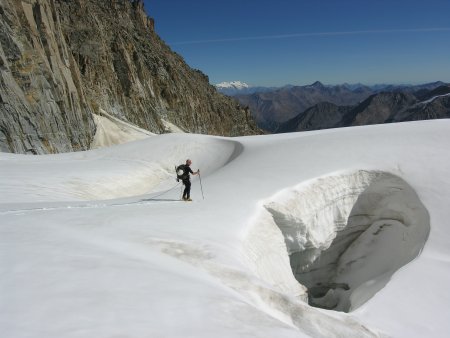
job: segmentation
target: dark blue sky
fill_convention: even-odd
[[[450,83],[450,0],[405,1],[401,0],[307,0],[229,0],[225,1],[201,0],[145,0],[145,7],[149,15],[155,19],[155,31],[172,49],[180,54],[191,67],[199,69],[209,76],[211,83],[239,80],[252,85],[277,86],[288,84],[308,84],[318,80],[326,84],[353,83],[375,84],[380,83],[420,83],[441,80]]]

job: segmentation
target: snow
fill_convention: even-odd
[[[141,139],[156,135],[148,131],[121,120],[109,114],[101,108],[100,110],[100,115],[93,114],[96,131],[93,141],[91,143],[91,149],[101,148],[124,143]]]
[[[243,82],[239,81],[233,81],[229,82],[222,82],[218,84],[216,84],[216,87],[221,89],[228,88],[240,89],[249,88],[249,85]]]
[[[433,97],[429,99],[418,103],[419,104],[426,104],[430,103],[439,98],[443,97],[450,96],[450,93],[445,94],[439,95]]]
[[[86,152],[39,156],[0,154],[0,329],[4,337],[376,337],[446,337],[450,331],[448,316],[450,308],[450,231],[448,227],[450,192],[448,147],[450,143],[450,120],[435,120],[274,135],[228,138],[178,133],[161,135]],[[182,186],[174,180],[174,166],[192,158],[192,170],[201,169],[201,186],[198,175],[192,178],[192,202],[179,202]],[[308,292],[310,303],[340,311],[318,308],[307,304]]]
[[[172,123],[163,119],[162,118],[162,122],[165,128],[168,132],[175,133],[184,133],[184,131],[180,128]]]
[[[324,307],[347,312],[355,309],[380,290],[395,271],[418,255],[429,233],[429,218],[426,210],[411,187],[398,177],[382,172],[357,171],[352,173],[335,175],[315,180],[307,185],[303,184],[278,194],[264,205],[265,211],[263,218],[281,231],[290,257],[290,264],[297,280],[309,288],[312,303]],[[256,225],[262,223],[261,219],[256,219]]]

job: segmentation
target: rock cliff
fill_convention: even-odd
[[[39,154],[83,150],[88,150],[95,134],[95,126],[93,115],[103,110],[114,116],[155,133],[165,133],[164,121],[168,121],[189,132],[231,136],[256,133],[257,129],[248,111],[237,105],[235,101],[218,93],[203,73],[192,69],[158,37],[154,29],[154,21],[145,13],[142,1],[118,0],[99,1],[95,0],[0,0],[0,150],[4,152],[31,153]]]

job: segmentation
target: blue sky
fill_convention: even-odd
[[[308,0],[226,0],[222,1],[204,0],[144,0],[147,13],[155,19],[155,29],[158,35],[192,67],[200,70],[209,76],[211,83],[239,80],[251,85],[280,86],[287,84],[304,85],[318,80],[326,84],[353,83],[375,84],[384,83],[398,84],[402,83],[415,84],[440,80],[450,83],[450,0],[407,1],[401,0]]]

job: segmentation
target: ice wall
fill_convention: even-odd
[[[258,274],[272,284],[282,283],[287,277],[279,273],[282,267],[286,268],[285,257],[274,262],[274,256],[283,257],[282,249],[288,255],[291,270],[296,280],[308,289],[308,302],[313,306],[347,312],[354,310],[368,300],[387,283],[395,271],[415,258],[424,246],[430,230],[429,214],[411,186],[401,178],[386,172],[360,170],[355,172],[332,175],[316,179],[282,191],[263,203],[262,209],[255,221],[255,225],[246,241],[252,242],[249,257],[252,264]],[[273,242],[264,235],[258,233],[262,231],[272,233]],[[280,237],[285,242],[280,244]],[[286,289],[296,290],[292,287]]]

